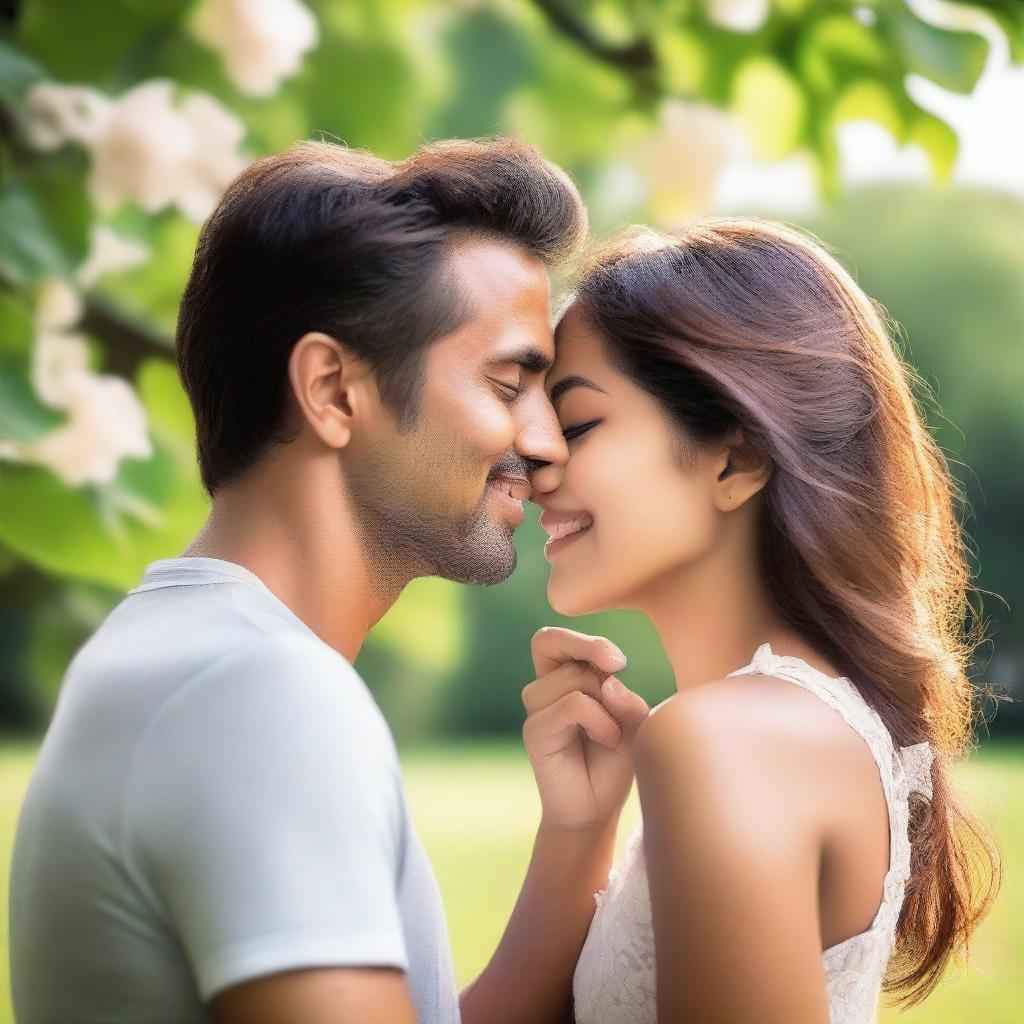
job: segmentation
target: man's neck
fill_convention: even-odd
[[[332,492],[332,501],[323,500],[325,490],[307,473],[298,479],[281,463],[246,477],[245,481],[218,490],[207,522],[181,555],[218,558],[236,563],[256,574],[264,584],[325,642],[353,663],[368,631],[394,604],[409,579],[385,579],[377,567],[368,564],[340,487]]]

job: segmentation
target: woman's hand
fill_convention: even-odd
[[[522,698],[528,716],[523,727],[524,744],[534,772],[542,804],[542,827],[580,829],[602,828],[616,820],[629,793],[634,775],[630,748],[637,729],[650,713],[647,703],[611,675],[625,666],[626,658],[609,640],[559,627],[544,627],[534,635],[531,646],[536,678],[523,689]]]

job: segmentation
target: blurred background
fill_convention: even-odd
[[[416,0],[3,0],[0,4],[0,773],[0,858],[6,868],[20,801],[70,658],[153,560],[180,554],[209,511],[195,463],[192,420],[173,366],[173,326],[200,226],[231,179],[251,160],[305,138],[325,138],[399,160],[430,138],[517,133],[575,176],[599,236],[635,220],[667,227],[706,213],[749,213],[798,225],[817,234],[889,314],[895,343],[918,375],[918,394],[966,496],[963,512],[991,637],[974,669],[994,697],[979,705],[979,748],[960,769],[962,782],[997,823],[1007,856],[1007,883],[995,912],[979,934],[973,971],[951,976],[910,1018],[919,1021],[1018,1021],[1024,946],[1024,743],[1024,613],[1024,0]],[[621,678],[654,705],[674,690],[666,660],[647,621],[625,612],[565,620],[547,606],[543,534],[529,505],[515,574],[499,588],[459,587],[437,579],[416,580],[368,638],[357,662],[398,739],[415,816],[445,895],[460,986],[482,970],[500,936],[525,872],[539,811],[521,741],[521,688],[532,679],[529,639],[542,624],[561,624],[611,637],[631,659]],[[623,843],[639,812],[634,790],[619,833]],[[10,1018],[3,956],[0,1021]]]

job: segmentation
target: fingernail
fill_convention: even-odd
[[[625,687],[618,680],[613,677],[609,677],[606,681],[612,693],[617,696],[621,696],[625,694]]]
[[[627,664],[627,658],[620,650],[608,644],[609,660],[618,670]]]

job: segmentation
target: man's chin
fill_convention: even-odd
[[[511,534],[503,544],[489,543],[477,545],[467,545],[451,558],[446,560],[446,564],[437,568],[436,574],[453,582],[483,586],[497,585],[507,580],[516,569],[518,555]]]

